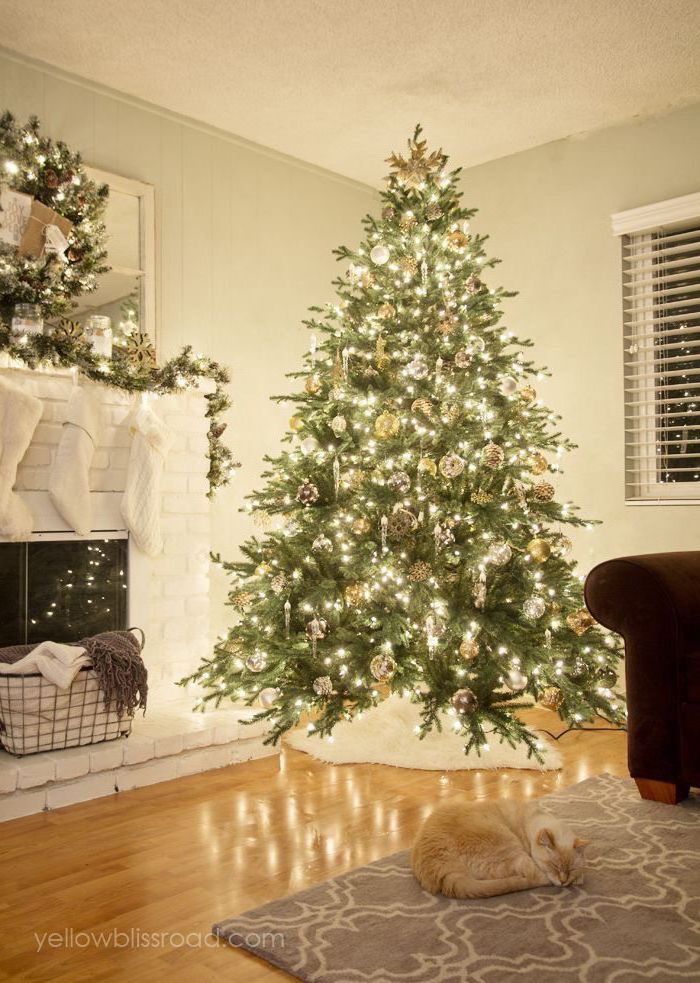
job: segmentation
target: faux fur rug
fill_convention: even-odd
[[[546,887],[484,900],[451,900],[426,893],[413,877],[405,851],[213,926],[217,935],[310,983],[606,983],[675,983],[700,980],[700,799],[694,798],[677,807],[642,801],[633,782],[602,775],[546,797],[546,807],[592,841],[585,885],[573,888]],[[243,968],[231,952],[231,979]]]
[[[343,721],[334,728],[331,741],[302,730],[294,731],[285,738],[288,745],[329,763],[375,763],[415,769],[447,771],[452,770],[505,768],[555,770],[561,766],[561,753],[548,741],[538,735],[546,763],[540,764],[522,747],[513,748],[493,738],[488,751],[464,753],[465,739],[451,729],[455,718],[443,713],[443,732],[432,731],[420,741],[413,730],[420,722],[419,707],[394,693],[376,707],[351,721]]]

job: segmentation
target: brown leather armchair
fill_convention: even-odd
[[[598,622],[623,636],[625,642],[628,713],[628,767],[643,798],[675,804],[687,797],[690,786],[700,786],[700,552],[685,552],[619,558],[601,563],[589,573],[585,586],[587,607]]]

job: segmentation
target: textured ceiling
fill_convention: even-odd
[[[361,181],[376,183],[385,172],[383,160],[421,120],[431,142],[443,144],[457,164],[472,165],[559,138],[700,100],[700,0],[15,0],[0,0],[0,40],[9,48]]]

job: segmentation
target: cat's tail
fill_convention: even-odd
[[[516,892],[540,886],[544,883],[543,879],[515,875],[503,878],[481,879],[472,877],[465,871],[453,871],[445,871],[442,875],[432,870],[430,878],[418,877],[422,887],[434,894],[440,893],[449,898],[465,899],[470,898],[484,898]]]

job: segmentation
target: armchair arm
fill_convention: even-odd
[[[680,658],[700,642],[700,551],[630,557],[606,561],[593,569],[586,580],[585,597],[588,608],[600,623],[623,636],[625,642],[628,712],[629,764],[631,776],[677,783],[681,772],[680,749],[680,706],[683,701]]]

